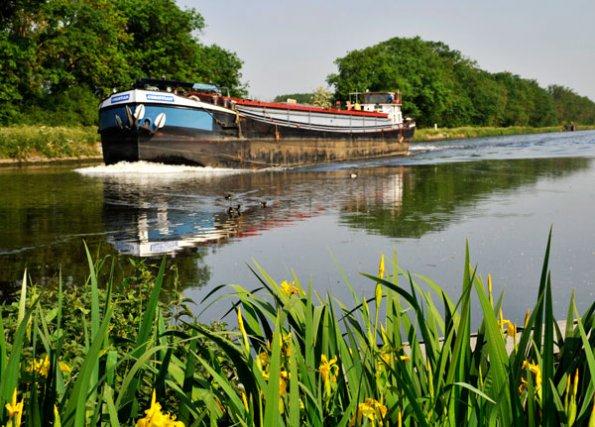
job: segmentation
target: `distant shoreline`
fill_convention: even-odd
[[[0,167],[101,161],[102,157],[99,136],[95,127],[64,127],[21,125],[0,127]],[[514,126],[515,127],[475,127],[441,128],[436,129],[428,128],[417,129],[413,142],[436,142],[457,139],[465,139],[487,137],[562,132],[561,126],[535,128]],[[577,126],[577,131],[594,130],[595,126]]]
[[[564,130],[562,126],[541,127],[525,127],[521,126],[503,127],[478,127],[468,126],[470,127],[446,128],[424,128],[416,130],[413,142],[433,142],[457,139],[466,139],[486,137],[548,133],[563,132]],[[575,129],[577,131],[594,130],[595,126],[584,126],[580,125]]]

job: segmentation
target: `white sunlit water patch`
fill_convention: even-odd
[[[417,145],[412,145],[409,147],[409,151],[413,152],[420,151],[433,151],[448,148],[445,146],[439,147],[439,146],[427,144],[415,144]]]
[[[107,179],[111,181],[141,183],[160,183],[183,180],[200,179],[207,179],[237,174],[257,172],[258,170],[225,168],[193,166],[185,165],[171,165],[160,163],[155,163],[143,161],[137,162],[121,162],[111,165],[101,165],[86,167],[75,169],[75,172],[85,176]]]
[[[221,175],[250,172],[250,170],[243,169],[221,168],[180,165],[171,165],[160,163],[155,163],[143,161],[137,162],[121,162],[111,165],[102,165],[86,167],[75,169],[75,171],[83,175],[96,176],[139,175],[177,175],[181,174],[190,175]]]

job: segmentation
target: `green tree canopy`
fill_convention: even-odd
[[[312,101],[313,93],[293,93],[291,94],[285,94],[279,95],[274,98],[274,102],[286,102],[288,98],[289,99],[295,99],[297,103],[304,104],[310,104]]]
[[[595,123],[595,107],[590,99],[579,95],[571,89],[563,86],[555,85],[550,85],[547,90],[554,100],[557,115],[560,121],[567,123],[569,122],[586,123],[590,124]]]
[[[97,101],[115,87],[126,88],[141,77],[165,77],[173,79],[214,83],[226,87],[235,95],[243,95],[247,89],[241,80],[241,61],[236,54],[215,45],[205,45],[196,37],[204,27],[204,18],[196,10],[183,10],[171,0],[8,0],[0,8],[0,54],[4,60],[0,63],[0,123],[25,122],[43,122],[52,124],[95,123]]]
[[[365,91],[401,90],[403,97],[403,109],[405,113],[414,117],[419,124],[428,126],[436,123],[442,126],[452,127],[466,125],[499,126],[524,125],[535,126],[548,126],[572,120],[586,124],[595,124],[594,114],[580,114],[578,106],[591,112],[595,111],[595,104],[587,98],[582,98],[567,89],[556,86],[548,90],[539,86],[537,82],[507,72],[499,73],[490,73],[479,68],[476,63],[441,42],[425,41],[420,38],[400,38],[396,37],[364,49],[353,51],[335,61],[339,71],[329,76],[327,81],[335,87],[337,99],[346,100],[350,92]]]

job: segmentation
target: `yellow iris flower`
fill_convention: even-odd
[[[287,371],[283,370],[280,373],[279,389],[279,393],[281,397],[284,397],[287,393],[287,384],[289,379],[289,375]]]
[[[137,421],[136,427],[184,427],[184,423],[180,421],[176,421],[175,416],[161,412],[162,407],[156,400],[156,393],[154,389],[152,396],[150,408],[145,411],[145,417]]]
[[[329,360],[325,354],[322,354],[319,369],[320,374],[323,381],[324,390],[324,394],[327,399],[331,397],[332,389],[336,384],[339,371],[339,367],[337,364],[337,357],[334,357]]]
[[[282,351],[283,355],[287,357],[290,357],[292,353],[292,336],[291,332],[286,334],[282,334],[282,341],[281,339]]]
[[[269,355],[267,352],[263,351],[264,352],[259,353],[257,357],[257,362],[259,366],[262,370],[265,370],[269,363]]]
[[[61,372],[66,373],[70,373],[72,370],[72,368],[66,363],[62,361],[61,360],[58,364],[58,368],[59,368]]]
[[[43,377],[47,377],[49,372],[50,364],[50,360],[48,354],[43,358],[35,359],[32,361],[27,369],[27,371],[31,372]]]
[[[15,387],[12,397],[11,402],[5,405],[8,414],[9,420],[7,426],[21,426],[21,420],[23,412],[24,400],[17,401],[17,391]]]
[[[535,381],[535,387],[538,392],[540,391],[542,381],[542,377],[540,368],[538,364],[533,364],[531,363],[527,360],[525,360],[522,365],[522,369],[527,369],[534,375]]]
[[[372,426],[377,425],[377,422],[380,423],[387,413],[387,407],[377,400],[372,398],[367,398],[363,403],[359,403],[357,411],[355,415],[352,419],[350,423],[351,426],[357,425],[361,425],[364,418],[367,418]]]
[[[510,337],[516,337],[517,329],[515,324],[509,320],[508,319],[504,319],[503,316],[502,311],[500,311],[500,319],[498,322],[501,328],[506,328],[506,334]]]
[[[304,291],[298,287],[296,286],[294,282],[290,282],[283,280],[280,285],[281,292],[287,296],[289,297],[294,295],[299,296],[300,296],[304,295]]]

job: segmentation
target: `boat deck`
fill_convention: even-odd
[[[387,118],[388,114],[384,113],[359,110],[344,110],[296,104],[270,102],[242,99],[234,99],[233,101],[238,105],[253,107],[288,110],[293,111],[299,111],[330,114],[337,115],[368,117]]]

